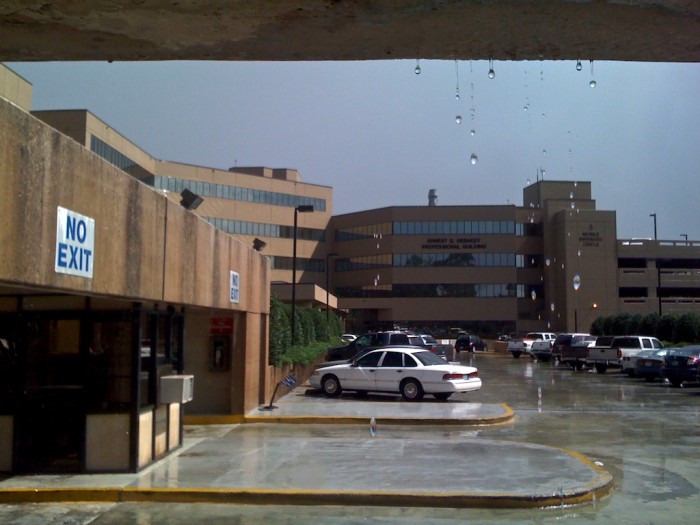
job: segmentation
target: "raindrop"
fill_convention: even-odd
[[[580,257],[581,255],[581,250],[578,250],[577,255],[578,256]]]
[[[531,183],[530,179],[528,179],[530,178],[526,179],[526,185],[528,185],[528,187]],[[531,207],[533,207],[533,203],[531,201],[530,206]]]
[[[546,266],[550,266],[551,262],[549,258],[548,257],[545,261]]]
[[[472,153],[470,157],[470,161],[472,165],[476,165],[478,162],[478,156],[475,154],[477,153]]]
[[[489,62],[490,70],[489,68],[488,77],[490,79],[494,79],[495,77],[495,72],[493,68],[493,61],[492,58]]]
[[[462,120],[462,119],[461,115],[456,115],[455,120],[455,121],[458,125],[461,124]]]
[[[545,149],[543,149],[542,152],[545,157],[547,154],[547,150]]]
[[[536,291],[533,289],[531,292],[531,297],[533,301],[535,301],[537,297]]]
[[[574,187],[577,187],[577,181],[574,182]]]
[[[534,208],[534,203],[532,202],[530,202],[530,208]],[[529,186],[530,182],[530,181],[528,180],[527,182]]]
[[[571,209],[574,209],[575,207],[575,202],[572,201],[571,204]]]
[[[582,64],[580,60],[577,60],[576,67],[577,72],[582,70]]]
[[[474,136],[476,132],[475,133],[475,129],[471,129],[470,134],[472,136]]]
[[[589,83],[589,85],[591,88],[595,88],[597,85],[596,81],[595,80],[591,80]]]
[[[546,174],[546,170],[542,169],[541,172],[542,177],[544,177]]]
[[[555,309],[555,304],[552,302],[550,305],[550,310],[553,312]]]
[[[570,191],[569,198],[572,199],[573,199],[574,195],[573,190],[571,193]]]
[[[420,75],[421,71],[420,64],[419,66],[419,61],[417,58],[416,63],[416,65],[414,71],[416,75]]]
[[[459,90],[457,87],[456,95],[456,99],[459,100],[460,98]]]
[[[564,269],[565,268],[565,264],[563,263],[561,263],[561,268]]]
[[[577,273],[573,278],[573,286],[574,290],[578,290],[580,288],[581,284],[581,279],[579,275]]]
[[[525,105],[523,108],[524,111],[528,111],[528,105]]]
[[[373,282],[374,286],[377,286],[379,281],[378,280],[376,277]]]
[[[372,417],[370,421],[370,434],[372,437],[376,437],[377,429],[377,427],[375,417]]]

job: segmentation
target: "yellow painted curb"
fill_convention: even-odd
[[[184,425],[206,425],[229,424],[239,424],[244,422],[245,415],[240,414],[235,415],[198,415],[184,416],[183,421]]]

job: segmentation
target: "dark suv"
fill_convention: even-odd
[[[377,332],[360,335],[357,339],[344,346],[329,348],[327,355],[327,361],[346,360],[350,360],[358,353],[368,348],[381,347],[391,345],[410,345],[409,337],[408,333],[396,331],[389,331],[385,332]]]
[[[478,351],[486,351],[487,346],[478,336],[465,334],[460,334],[455,343],[454,348],[456,352],[465,351],[473,352]]]

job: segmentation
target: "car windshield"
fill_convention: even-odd
[[[693,347],[687,347],[681,348],[673,352],[674,355],[691,356],[695,356],[700,355],[700,347],[696,346],[691,346]]]
[[[411,354],[425,366],[438,365],[446,365],[445,360],[435,354],[428,351],[422,351]]]
[[[432,344],[437,344],[437,343],[436,339],[432,336],[428,335],[423,335],[422,338],[424,342]]]

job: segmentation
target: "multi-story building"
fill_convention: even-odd
[[[263,249],[271,263],[272,291],[290,302],[292,281],[296,276],[297,301],[344,312],[348,329],[358,331],[393,326],[411,326],[444,332],[455,327],[489,335],[536,330],[566,331],[587,330],[596,317],[622,312],[643,313],[700,312],[700,243],[695,241],[617,240],[615,211],[597,210],[590,181],[538,181],[524,188],[522,205],[438,206],[434,192],[427,206],[396,206],[332,216],[332,187],[305,183],[296,170],[257,167],[221,169],[163,161],[155,159],[86,110],[34,112],[38,117],[135,177],[177,199],[184,188],[205,199],[195,212],[217,227]],[[313,213],[299,212],[313,207]]]

